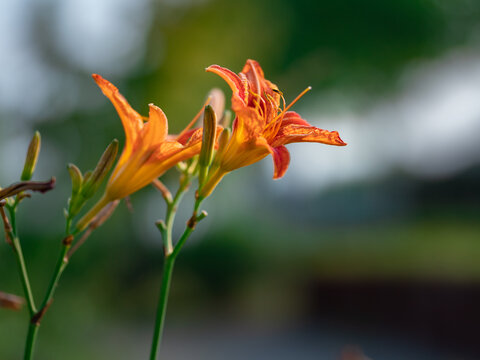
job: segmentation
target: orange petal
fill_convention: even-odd
[[[108,97],[114,106],[122,122],[126,136],[124,151],[125,156],[128,156],[136,139],[138,134],[143,126],[142,117],[133,109],[115,86],[98,74],[92,74],[93,78],[101,89],[104,95]]]
[[[167,135],[168,131],[168,124],[167,119],[163,111],[158,107],[152,104],[149,104],[150,111],[149,114],[149,120],[144,126],[142,130],[143,142],[143,146],[149,146],[160,143],[164,141]]]
[[[192,136],[198,129],[199,128],[193,128],[195,129],[191,129],[184,131],[179,135],[170,135],[167,137],[171,140],[175,140],[181,144],[183,145],[187,145],[186,144]]]
[[[337,131],[332,131],[332,132],[311,126],[297,125],[295,124],[287,125],[283,125],[279,130],[271,145],[276,146],[297,142],[316,142],[330,145],[343,146],[347,145],[340,137]]]
[[[155,148],[155,150],[150,158],[149,157],[148,163],[159,162],[163,161],[168,158],[174,155],[178,152],[185,148],[185,147],[176,141],[164,141]]]
[[[282,145],[273,147],[268,144],[267,140],[261,137],[257,139],[256,144],[257,149],[266,149],[272,156],[273,161],[274,169],[273,179],[278,179],[283,177],[288,168],[290,160],[290,156],[288,151],[286,147]],[[263,157],[259,157],[256,161],[258,161]]]
[[[241,74],[245,74],[248,81],[250,90],[254,93],[262,97],[266,100],[265,94],[267,94],[274,102],[275,107],[278,107],[280,102],[280,95],[278,92],[278,87],[274,84],[267,80],[265,78],[263,70],[257,61],[249,59],[242,70]],[[275,89],[276,91],[274,91],[271,89]]]
[[[263,70],[257,61],[250,59],[248,59],[243,69],[242,68],[242,73],[246,74],[250,72],[255,73],[256,73],[259,78],[264,78],[264,74]]]
[[[201,148],[201,142],[189,147],[184,147],[176,141],[168,141],[161,144],[155,152],[142,167],[134,177],[130,180],[129,187],[131,185],[135,191],[147,185],[155,179],[162,175],[166,171],[177,164],[177,163],[191,158],[199,153]]]
[[[259,113],[252,108],[247,106],[242,106],[244,107],[234,109],[236,113],[237,117],[235,121],[235,125],[234,129],[236,134],[235,135],[243,139],[240,141],[248,141],[254,138],[257,138],[262,133],[265,126],[265,119],[259,115]]]
[[[272,154],[274,166],[274,172],[273,179],[278,179],[283,177],[288,168],[290,161],[290,156],[289,152],[286,147],[282,145],[271,149],[273,150]]]
[[[248,91],[246,86],[246,82],[242,80],[239,76],[230,70],[226,68],[216,65],[210,65],[206,70],[207,72],[211,72],[216,74],[223,78],[227,82],[231,88],[234,94],[234,96],[238,96],[245,103],[248,95]]]
[[[264,77],[264,73],[262,69],[258,63],[254,60],[248,59],[241,73],[245,74],[246,77],[249,83],[250,89],[252,92],[261,96],[265,81]]]
[[[198,128],[192,133],[185,146],[191,146],[196,143],[202,141],[203,132],[203,128]]]
[[[191,146],[197,143],[198,142],[202,141],[203,132],[203,128],[197,128],[195,129],[191,129],[186,132],[180,137],[176,139],[176,141],[185,146]],[[223,127],[219,125],[217,125],[216,131],[216,135],[219,136],[223,129]]]
[[[311,126],[307,121],[302,118],[299,114],[293,111],[287,111],[284,115],[284,116],[282,120],[282,126],[293,124],[299,125],[310,126]]]

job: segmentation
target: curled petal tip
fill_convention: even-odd
[[[117,90],[117,88],[107,80],[100,75],[98,74],[92,74],[92,77],[97,84],[97,85],[103,89],[108,87],[109,88],[113,90]]]
[[[94,73],[93,72],[92,77],[97,84],[101,82],[105,82],[106,81],[101,75]]]
[[[340,137],[339,133],[336,131],[332,132],[334,133],[337,143],[338,146],[346,146],[347,144],[347,143],[343,141]]]

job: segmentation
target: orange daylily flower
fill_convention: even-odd
[[[168,123],[164,112],[157,106],[149,103],[149,118],[145,119],[133,109],[115,86],[97,74],[92,74],[94,79],[103,92],[110,100],[114,106],[122,122],[126,137],[123,151],[109,180],[104,195],[92,209],[79,222],[77,227],[82,230],[102,208],[110,202],[125,197],[149,184],[179,162],[191,158],[199,153],[201,149],[202,129],[188,129],[196,120],[192,121],[182,133],[177,136],[168,134]]]
[[[226,173],[231,171],[254,163],[271,154],[273,158],[274,168],[273,178],[278,179],[284,175],[290,162],[290,155],[285,145],[294,142],[316,142],[331,145],[342,146],[346,145],[335,130],[331,132],[312,126],[295,112],[289,110],[294,103],[310,89],[309,87],[297,97],[290,105],[286,106],[283,96],[276,85],[265,79],[263,71],[259,64],[253,60],[247,60],[246,64],[243,69],[238,75],[226,68],[213,64],[205,70],[214,73],[222,77],[229,85],[233,91],[232,100],[232,108],[236,114],[233,126],[233,132],[219,160],[219,166],[211,175],[207,183],[200,192],[200,196],[207,197]]]

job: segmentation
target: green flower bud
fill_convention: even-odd
[[[213,161],[212,168],[217,168],[220,164],[221,159],[228,143],[229,139],[230,139],[231,131],[229,128],[224,128],[218,139],[218,146],[215,157]]]
[[[83,176],[83,182],[84,184],[87,183],[92,175],[92,171],[90,170],[89,170],[85,172]]]
[[[200,153],[198,162],[199,168],[199,182],[200,186],[204,183],[208,170],[208,168],[211,162],[216,138],[216,123],[217,125],[216,115],[214,109],[209,105],[207,105],[204,111],[202,145]]]
[[[76,194],[80,191],[83,181],[83,177],[81,172],[78,167],[73,164],[68,164],[67,167],[68,170],[71,178],[72,184],[72,194]]]
[[[28,148],[26,157],[23,171],[21,177],[21,181],[27,181],[31,179],[34,172],[38,157],[40,151],[41,141],[40,132],[36,131],[30,143]]]
[[[82,188],[81,192],[85,199],[87,199],[93,196],[100,186],[103,180],[110,170],[114,163],[118,150],[118,140],[114,139],[109,145],[101,157],[96,167],[88,178],[86,173],[85,176],[84,185]]]

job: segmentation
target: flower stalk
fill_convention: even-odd
[[[197,223],[207,216],[206,212],[196,215],[203,199],[196,199],[192,216],[187,222],[185,230],[175,245],[173,247],[172,238],[173,225],[179,203],[185,193],[188,191],[192,178],[191,172],[187,169],[183,174],[181,179],[179,188],[172,201],[170,202],[165,198],[167,205],[165,221],[159,221],[156,223],[161,233],[164,246],[164,261],[157,311],[150,355],[150,360],[156,360],[159,352],[162,339],[170,288],[175,261],[188,238],[194,230]]]

